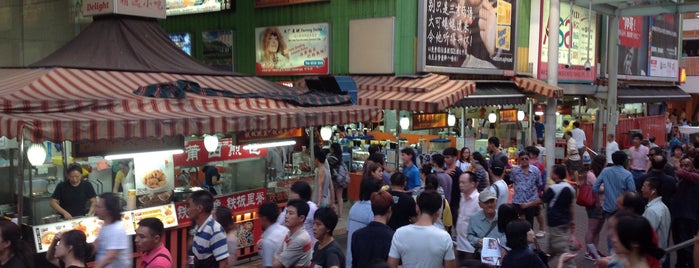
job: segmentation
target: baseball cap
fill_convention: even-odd
[[[501,161],[495,160],[491,161],[491,165],[490,169],[494,171],[504,171],[505,167],[505,164],[501,162],[503,161]]]
[[[479,195],[479,201],[483,203],[487,202],[489,200],[493,199],[497,199],[496,195],[491,191],[488,189],[484,189]]]

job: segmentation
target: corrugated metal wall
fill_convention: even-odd
[[[201,33],[206,30],[231,29],[235,31],[235,43],[234,47],[235,69],[238,73],[255,74],[255,42],[254,31],[256,27],[327,22],[331,25],[330,64],[331,74],[347,74],[349,68],[348,57],[349,20],[364,18],[396,16],[396,29],[395,68],[397,74],[408,73],[413,73],[415,68],[417,29],[417,16],[418,0],[333,0],[326,2],[263,8],[254,8],[253,0],[237,0],[235,12],[225,12],[177,16],[169,17],[161,23],[168,32],[190,32],[192,36],[193,55],[198,58],[202,57]],[[275,80],[288,80],[293,78],[276,76]]]

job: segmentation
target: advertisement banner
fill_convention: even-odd
[[[649,33],[650,49],[650,53],[649,76],[660,77],[666,77],[677,78],[679,74],[678,53],[679,18],[677,14],[664,14],[649,18],[650,29]]]
[[[595,12],[589,14],[588,9],[577,6],[573,6],[571,11],[571,4],[562,2],[560,5],[560,26],[557,33],[559,41],[558,64],[558,69],[559,81],[566,82],[583,82],[588,83],[595,80],[596,72],[596,62],[595,57],[596,53],[597,33],[597,16]],[[548,31],[549,9],[550,5],[548,1],[542,1],[542,8],[540,28],[540,48],[541,53],[539,57],[538,69],[538,79],[546,79],[548,75],[549,33]],[[589,70],[585,70],[585,65],[588,59],[589,54]]]
[[[234,70],[233,59],[234,55],[233,54],[234,32],[231,30],[214,30],[212,31],[206,31],[202,32],[203,54],[202,62],[216,69],[233,72]]]
[[[241,192],[223,196],[218,196],[214,198],[214,207],[223,206],[231,209],[234,215],[240,212],[255,210],[267,199],[267,195],[266,189],[262,188],[253,190]],[[177,215],[177,220],[179,224],[187,223],[191,222],[191,220],[186,213],[187,209],[187,202],[179,202],[175,204]],[[237,217],[241,215],[236,215],[236,220],[243,220]]]
[[[181,49],[186,53],[191,56],[191,37],[190,33],[169,33],[168,35],[169,37],[175,44],[177,46]]]
[[[200,0],[196,1],[192,0],[166,0],[166,15],[170,16],[192,14],[214,12],[225,10],[230,10],[232,7],[232,2],[235,0]]]
[[[419,71],[438,71],[448,73],[482,73],[493,74],[514,71],[514,62],[516,18],[516,2],[511,0],[475,1],[450,0],[421,0],[419,19]]]
[[[303,4],[303,3],[324,2],[328,2],[331,0],[254,0],[254,4],[256,8],[261,7],[279,6],[284,5]]]
[[[330,28],[328,23],[320,23],[316,24],[312,24],[281,26],[261,27],[255,29],[256,51],[256,75],[302,75],[325,74],[329,74],[329,30]]]
[[[90,16],[110,14],[116,14],[164,19],[166,14],[166,6],[164,0],[152,0],[148,1],[142,0],[82,0],[82,2],[78,2],[80,5],[80,11],[83,16]]]
[[[618,60],[618,71],[620,75],[641,76],[647,76],[648,62],[648,17],[621,17],[619,20],[619,35],[624,37],[624,41],[619,43]]]
[[[134,175],[137,194],[139,200],[143,206],[156,205],[150,201],[157,203],[164,202],[169,202],[174,188],[174,168],[172,155],[163,156],[155,155],[139,156],[134,158]]]
[[[205,149],[203,140],[193,140],[185,143],[184,153],[173,155],[173,161],[176,166],[182,166],[203,165],[211,162],[254,158],[267,157],[268,148],[252,149],[243,149],[243,145],[235,145],[229,137],[225,139],[219,139],[219,144],[216,150],[212,152],[209,152]]]

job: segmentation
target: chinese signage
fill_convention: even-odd
[[[234,0],[200,0],[196,1],[190,0],[166,0],[167,6],[166,7],[166,15],[169,16],[191,14],[211,12],[215,12],[225,10],[230,10],[234,4],[230,3]],[[165,0],[159,0],[164,2]]]
[[[221,206],[227,207],[235,213],[240,211],[255,210],[267,199],[266,191],[263,187],[262,189],[251,190],[224,196],[215,197],[214,202],[214,207]],[[180,224],[192,222],[186,213],[187,209],[187,202],[180,202],[175,204],[177,213],[177,219]]]
[[[572,11],[570,4],[561,2],[560,5],[560,26],[557,33],[559,41],[558,64],[558,75],[560,81],[573,82],[590,82],[595,80],[596,74],[596,62],[595,57],[596,53],[597,33],[597,21],[595,12],[589,13],[588,9],[577,6],[573,6]],[[549,9],[550,4],[546,1],[542,1],[543,9],[540,26],[540,42],[541,52],[537,71],[539,79],[546,79],[548,74],[549,35],[548,31]],[[588,61],[590,65],[590,70],[585,70],[585,65]],[[569,64],[568,68],[564,67]]]
[[[318,2],[331,1],[329,0],[254,0],[255,7],[267,7],[274,6],[289,5],[296,4],[309,3]]]
[[[310,24],[256,28],[255,32],[256,48],[256,75],[296,75],[329,74],[329,23],[319,23],[317,24]]]
[[[240,143],[246,142],[262,140],[298,138],[302,137],[303,132],[302,128],[292,128],[294,129],[278,130],[264,130],[243,132],[238,136]]]
[[[203,53],[202,62],[214,68],[231,72],[234,71],[233,60],[233,46],[234,32],[231,30],[216,30],[212,31],[206,31],[202,33]]]
[[[445,0],[421,0],[419,19],[420,32],[419,51],[420,71],[434,71],[458,73],[502,73],[514,70],[514,61],[515,41],[514,34],[516,27],[515,19],[516,3],[511,0],[479,1]],[[490,16],[479,13],[487,12],[495,16]]]
[[[233,144],[231,139],[219,139],[219,144],[216,150],[212,152],[209,152],[205,149],[203,140],[195,140],[187,142],[184,149],[184,153],[175,155],[173,155],[173,161],[175,165],[180,166],[200,165],[216,161],[233,160],[253,158],[266,157],[267,155],[267,148],[251,149],[243,149],[243,145],[237,145]]]
[[[643,17],[639,16],[635,16],[633,17],[622,17],[619,22],[619,43],[623,46],[627,47],[640,48],[642,44],[643,40]]]
[[[647,76],[648,56],[648,17],[621,17],[619,20],[619,29],[620,41],[618,53],[618,72],[623,75],[642,76]]]
[[[505,110],[500,110],[499,113],[500,122],[502,123],[511,122],[517,122],[517,110],[515,109],[507,109]]]
[[[169,37],[175,45],[181,49],[187,54],[191,56],[191,37],[190,33],[171,33],[167,35],[169,36]]]
[[[649,76],[658,77],[668,77],[677,78],[679,74],[678,53],[678,38],[680,21],[677,14],[665,14],[651,17],[650,16],[649,25],[650,54]]]
[[[96,217],[85,217],[80,219],[67,220],[59,222],[34,226],[33,230],[36,252],[41,253],[47,251],[54,237],[59,233],[71,230],[79,230],[85,233],[87,242],[91,243],[95,241],[104,222]],[[144,218],[155,217],[162,221],[165,228],[169,228],[178,226],[175,205],[171,203],[161,206],[122,212],[121,215],[121,220],[127,235],[134,235],[139,221]]]
[[[425,129],[440,128],[444,128],[448,126],[447,121],[448,117],[448,113],[429,113],[425,114],[412,114],[412,129],[415,130]]]
[[[165,18],[165,13],[166,5],[165,0],[82,0],[81,7],[81,13],[85,16],[89,16],[111,14],[118,14],[134,16],[149,17],[163,19]]]

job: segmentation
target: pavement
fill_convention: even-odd
[[[345,207],[337,226],[334,235],[335,240],[342,246],[343,250],[346,250],[347,238],[347,232],[346,228],[349,209],[352,205],[348,202],[345,202]],[[584,248],[585,245],[584,239],[587,228],[587,215],[585,210],[582,206],[575,205],[574,215],[576,226],[575,233]],[[238,260],[236,267],[251,268],[255,268],[262,267],[261,262],[258,256],[251,257]],[[581,268],[591,268],[595,267],[592,261],[585,259],[585,248],[577,252],[578,254],[575,259],[576,267]],[[607,227],[606,222],[600,234],[600,241],[598,248],[603,254],[608,255],[608,252],[606,244]],[[543,238],[538,239],[541,249],[548,250],[548,236]],[[535,230],[539,230],[538,224],[535,219]],[[673,263],[672,267],[674,267],[675,254],[673,254]],[[551,262],[551,267],[556,267],[555,263]]]

